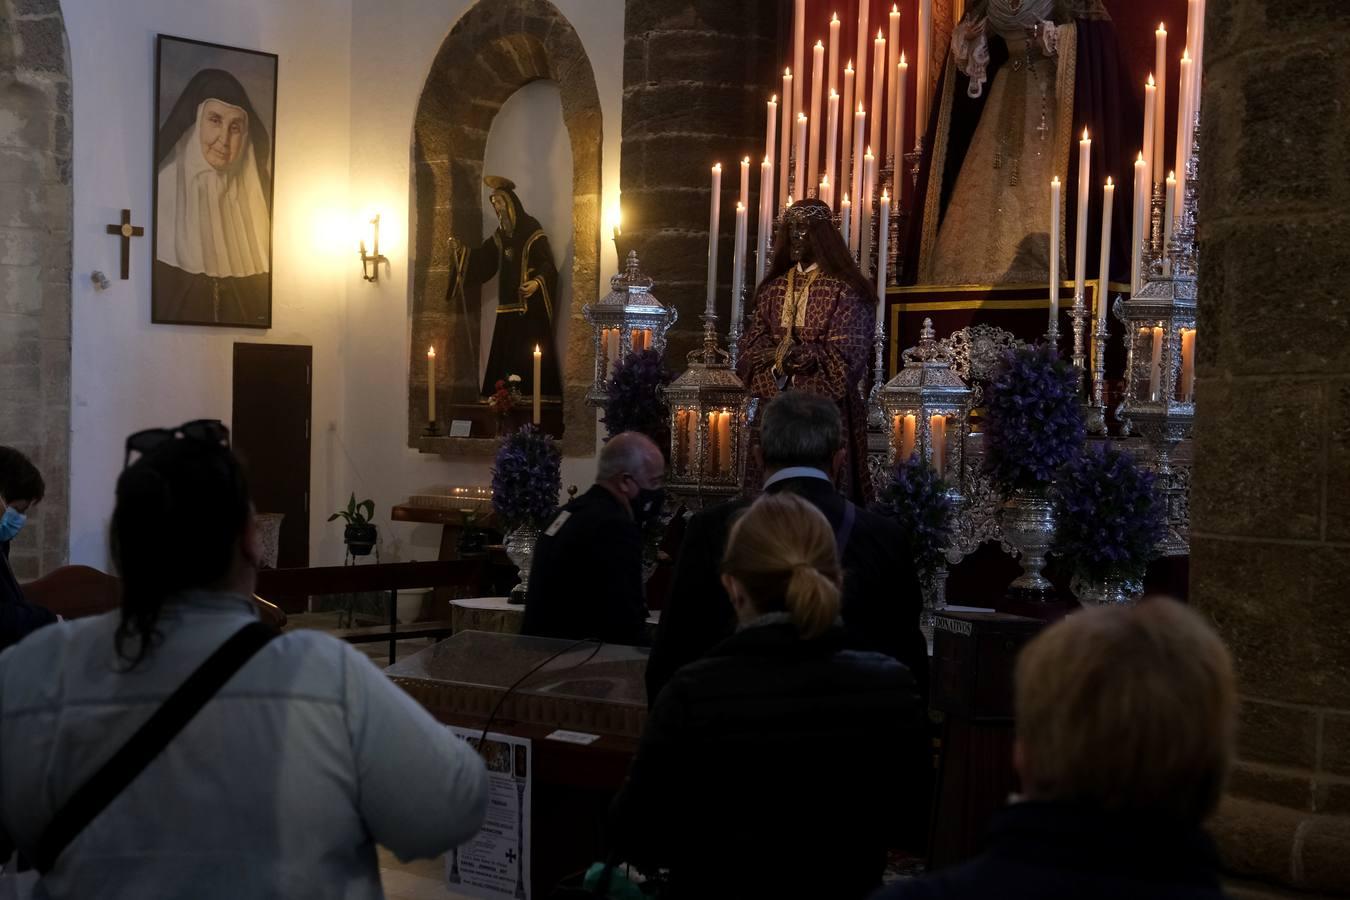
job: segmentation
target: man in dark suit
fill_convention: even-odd
[[[522,634],[574,640],[593,638],[610,643],[645,644],[647,611],[642,574],[642,524],[662,511],[665,461],[658,447],[645,435],[629,432],[610,438],[600,453],[595,486],[563,507],[540,535],[533,558]]]
[[[834,529],[844,571],[842,615],[849,648],[882,652],[908,667],[926,703],[928,666],[926,642],[918,625],[923,600],[916,568],[905,553],[904,535],[894,521],[854,505],[835,490],[836,478],[847,460],[838,408],[830,399],[800,391],[788,391],[773,399],[763,414],[760,448],[765,475],[765,492],[792,491],[822,510]],[[720,580],[720,566],[731,522],[747,502],[739,500],[704,509],[689,521],[646,671],[649,705],[679,667],[700,658],[735,630],[735,614]]]

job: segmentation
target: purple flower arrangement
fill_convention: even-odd
[[[930,575],[942,565],[951,534],[951,503],[946,484],[927,463],[923,462],[916,453],[908,460],[898,465],[889,483],[881,492],[874,510],[895,520],[905,532],[908,552],[921,574]]]
[[[1055,480],[1057,470],[1080,455],[1086,439],[1085,420],[1078,396],[1079,370],[1060,358],[1053,348],[1039,346],[1009,352],[996,370],[987,391],[986,466],[1004,487],[1011,490],[1040,488]]]
[[[492,474],[493,505],[504,529],[509,530],[525,525],[542,526],[557,509],[561,484],[561,452],[555,441],[532,425],[527,425],[503,437],[498,449]]]
[[[1154,474],[1140,468],[1133,456],[1117,449],[1092,447],[1069,463],[1059,474],[1055,491],[1058,515],[1055,552],[1064,558],[1081,574],[1096,580],[1111,578],[1142,579],[1146,566],[1157,554],[1156,547],[1165,530],[1165,506],[1154,489]]]
[[[662,354],[653,349],[631,353],[615,363],[611,377],[606,382],[607,398],[605,402],[603,420],[609,437],[628,431],[640,432],[651,438],[668,458],[670,445],[670,410],[660,390],[670,384],[673,376],[665,367]]]

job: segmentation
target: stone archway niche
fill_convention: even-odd
[[[567,345],[558,349],[563,358],[564,422],[563,451],[573,457],[594,452],[593,415],[583,400],[592,375],[588,331],[580,315],[583,304],[599,294],[599,273],[602,116],[592,68],[576,30],[549,0],[480,0],[453,26],[437,54],[420,97],[414,122],[411,227],[414,248],[408,408],[409,446],[428,452],[486,457],[495,452],[494,440],[423,436],[426,420],[426,368],[419,364],[430,344],[443,348],[449,375],[441,375],[438,401],[468,402],[478,396],[477,362],[468,351],[467,335],[479,333],[478,311],[450,310],[444,301],[448,278],[448,236],[473,239],[483,228],[482,184],[484,151],[491,122],[507,98],[528,83],[542,79],[556,81],[573,156],[571,302],[565,311]]]

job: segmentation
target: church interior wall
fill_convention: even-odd
[[[412,121],[426,74],[447,32],[472,3],[408,2],[393,8],[374,0],[314,0],[298,5],[249,0],[207,6],[152,0],[112,5],[88,0],[65,0],[74,82],[74,263],[70,562],[108,566],[106,530],[127,433],[205,416],[230,420],[232,348],[235,341],[312,344],[314,356],[310,547],[312,564],[336,563],[342,558],[341,532],[323,520],[353,492],[376,499],[378,525],[388,526],[389,508],[417,490],[444,484],[484,484],[490,479],[488,456],[460,459],[416,452],[405,446],[412,259],[408,239]],[[268,331],[150,324],[150,292],[154,44],[157,32],[279,54],[273,276],[273,327]],[[563,0],[556,5],[575,27],[591,59],[606,125],[602,155],[604,234],[609,232],[618,202],[619,122],[622,98],[623,12],[621,3]],[[384,559],[433,558],[439,538],[436,526],[382,527]],[[355,249],[361,223],[374,211],[381,214],[381,250],[391,261],[375,285],[362,281]],[[133,244],[131,281],[117,280],[118,245],[102,228],[128,206],[148,235]],[[588,455],[565,459],[564,484],[588,485],[595,459]],[[617,264],[609,241],[601,247],[602,286]],[[88,278],[94,269],[110,274],[111,288],[97,291]],[[535,90],[520,112],[526,121],[547,92]],[[562,258],[568,242],[562,234],[554,254]]]
[[[232,345],[237,341],[308,344],[314,347],[311,513],[311,559],[341,555],[340,535],[327,533],[319,513],[349,486],[340,465],[346,422],[342,398],[347,361],[343,311],[347,288],[360,266],[346,234],[348,169],[351,6],[350,0],[319,0],[280,4],[257,0],[204,4],[159,0],[107,3],[100,0],[64,0],[73,65],[75,225],[74,240],[72,378],[71,562],[107,566],[107,528],[126,435],[139,429],[204,417],[231,418]],[[157,32],[279,54],[273,235],[273,327],[268,331],[150,324],[150,289],[155,41]],[[127,206],[148,234],[133,243],[130,281],[118,280],[118,243],[103,230]],[[98,291],[89,279],[93,269],[109,274],[110,289]]]

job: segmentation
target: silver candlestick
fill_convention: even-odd
[[[873,383],[867,399],[868,405],[868,425],[876,429],[884,427],[886,417],[882,399],[882,392],[885,382],[884,356],[886,337],[884,317],[878,316],[874,331],[874,360]]]
[[[1084,293],[1076,290],[1070,316],[1073,322],[1073,348],[1071,362],[1079,371],[1078,381],[1080,394],[1084,392],[1085,378],[1087,370],[1087,354],[1086,341],[1090,314],[1086,306]]]

